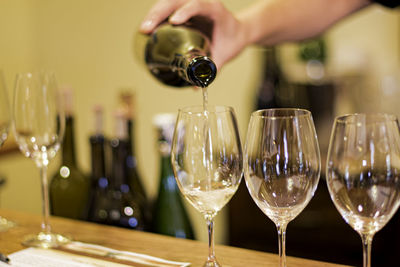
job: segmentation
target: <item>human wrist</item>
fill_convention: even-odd
[[[246,13],[242,12],[237,14],[236,17],[239,23],[238,32],[237,31],[238,38],[241,42],[241,47],[244,48],[252,45],[258,43],[258,37],[259,35],[257,27],[254,27],[254,24],[252,20],[248,17]]]
[[[246,41],[246,46],[251,45],[273,45],[276,32],[278,32],[280,20],[279,16],[276,15],[277,11],[274,5],[276,2],[273,0],[269,1],[263,0],[247,8],[242,10],[237,14],[237,18],[242,26],[242,31]]]

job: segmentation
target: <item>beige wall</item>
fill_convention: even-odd
[[[143,16],[154,1],[124,0],[113,1],[101,0],[36,0],[0,1],[0,17],[1,21],[0,34],[0,69],[3,69],[11,98],[12,89],[16,73],[33,69],[49,69],[55,71],[60,85],[67,84],[74,88],[75,96],[77,156],[80,164],[85,171],[89,172],[90,160],[88,138],[93,128],[92,107],[96,104],[104,105],[106,116],[106,135],[111,136],[113,131],[112,114],[117,102],[118,87],[132,87],[137,97],[137,113],[136,138],[138,162],[142,179],[149,194],[154,197],[157,190],[159,176],[155,134],[151,121],[154,115],[161,112],[175,112],[180,107],[186,105],[201,104],[202,98],[200,91],[171,89],[158,84],[140,65],[135,63],[132,52],[132,43],[134,34]],[[247,51],[218,74],[218,78],[209,89],[209,104],[232,105],[237,113],[242,137],[244,136],[252,101],[252,91],[255,87],[254,74],[257,70],[253,63],[254,57],[252,51]],[[7,187],[1,192],[2,207],[26,211],[41,212],[39,175],[32,162],[18,154],[0,159],[0,172],[6,175],[8,179]],[[197,235],[201,240],[206,240],[206,226],[200,215],[189,206],[195,224]],[[218,225],[225,225],[223,215],[217,217],[217,240],[224,240],[225,231]],[[239,0],[226,4],[233,9],[243,6]],[[49,167],[53,170],[57,165],[57,159]]]
[[[76,131],[78,160],[83,169],[88,172],[90,164],[88,140],[93,125],[92,108],[96,103],[104,105],[106,116],[106,134],[112,136],[112,114],[117,102],[118,87],[130,87],[135,90],[137,97],[137,115],[136,138],[138,162],[143,181],[149,194],[153,197],[156,193],[158,182],[158,170],[157,153],[155,147],[155,133],[151,124],[152,117],[159,112],[173,112],[182,106],[202,103],[201,93],[190,90],[176,90],[164,87],[153,80],[146,71],[134,62],[132,51],[132,39],[139,22],[154,1],[124,0],[1,0],[0,5],[0,67],[4,72],[11,99],[11,94],[16,72],[38,69],[50,69],[55,71],[60,85],[67,84],[75,88]],[[340,24],[330,31],[328,36],[333,51],[342,51],[365,50],[368,65],[378,74],[399,67],[399,14],[378,8],[370,8]],[[258,80],[259,49],[253,48],[247,50],[223,69],[209,90],[209,100],[211,104],[229,105],[234,107],[237,113],[242,139],[244,140]],[[31,161],[17,154],[0,158],[0,174],[6,174],[9,183],[0,193],[2,207],[26,211],[40,212],[40,192],[38,172]],[[197,236],[202,240],[206,240],[206,229],[203,221],[197,212],[190,208],[190,212],[196,226]],[[217,217],[217,242],[223,242],[226,238],[224,213]],[[225,0],[227,7],[233,10],[243,7],[251,1]],[[58,159],[50,166],[54,171]]]

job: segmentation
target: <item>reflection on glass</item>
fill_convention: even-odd
[[[361,237],[363,245],[363,257],[364,267],[371,267],[371,245],[374,234],[384,227],[394,214],[400,205],[400,136],[398,122],[395,116],[384,114],[372,114],[358,114],[348,115],[336,118],[333,127],[328,154],[326,175],[329,192],[336,207],[343,218]]]
[[[60,147],[64,135],[65,119],[59,94],[54,74],[43,72],[36,73],[23,73],[17,75],[14,94],[14,105],[13,109],[14,129],[15,138],[21,152],[27,157],[32,159],[40,170],[42,193],[43,215],[43,220],[41,226],[41,232],[36,235],[27,237],[23,244],[29,246],[47,248],[56,247],[69,241],[67,238],[59,234],[52,233],[49,221],[49,198],[47,168],[50,161],[56,154]]]
[[[172,165],[175,177],[180,190],[185,197],[204,217],[207,223],[209,238],[209,254],[204,266],[208,267],[215,266],[221,266],[216,259],[214,251],[214,231],[213,224],[214,218],[221,209],[226,205],[238,188],[242,175],[242,149],[235,114],[232,108],[219,106],[208,106],[206,111],[202,106],[183,108],[179,111],[172,144],[171,155]]]
[[[245,149],[244,169],[246,184],[251,196],[257,205],[276,225],[279,237],[279,253],[280,267],[286,267],[286,255],[285,250],[286,228],[289,222],[302,212],[311,199],[317,187],[320,174],[320,154],[314,125],[310,111],[298,109],[268,109],[254,112],[250,118]]]

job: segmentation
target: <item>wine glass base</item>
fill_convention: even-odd
[[[11,228],[17,225],[13,222],[8,220],[5,218],[0,216],[0,232],[2,232],[6,231]]]
[[[222,267],[221,263],[220,265],[216,260],[208,260],[208,262],[207,260],[203,266],[204,267]]]
[[[41,232],[36,235],[27,236],[23,242],[21,243],[26,246],[31,247],[46,248],[44,249],[58,247],[66,244],[70,242],[71,240],[70,238],[59,234],[51,233],[47,233]]]

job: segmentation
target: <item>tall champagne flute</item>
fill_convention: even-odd
[[[58,90],[54,74],[46,72],[37,72],[33,73],[22,73],[17,75],[14,94],[14,105],[13,109],[14,131],[17,143],[22,153],[27,157],[33,159],[40,172],[42,196],[43,220],[41,226],[41,232],[36,235],[27,237],[23,242],[23,245],[46,248],[56,247],[69,241],[69,239],[59,234],[52,233],[49,221],[49,199],[47,169],[50,161],[56,154],[59,148],[64,135],[65,119],[62,107],[62,102]]]
[[[234,111],[231,107],[217,106],[208,106],[206,110],[201,106],[183,108],[179,110],[172,143],[171,156],[172,165],[175,177],[180,190],[185,197],[198,211],[202,213],[207,223],[208,228],[209,248],[209,254],[204,266],[221,266],[216,259],[214,251],[214,235],[213,220],[219,210],[221,210],[231,198],[236,191],[241,180],[243,168],[241,143]]]
[[[400,205],[400,138],[398,122],[395,116],[387,114],[351,114],[335,118],[328,151],[326,175],[329,192],[334,204],[345,221],[361,236],[363,247],[363,266],[367,267],[371,265],[370,257],[372,240],[375,233],[381,229],[392,217]]]
[[[11,118],[10,114],[8,96],[4,78],[2,71],[0,69],[0,147],[1,147],[8,137],[9,130],[11,123]],[[15,223],[6,219],[6,218],[0,216],[0,232],[5,231],[14,226],[15,226]]]
[[[311,114],[308,110],[284,108],[286,109],[270,109],[256,111],[252,113],[249,124],[245,148],[244,169],[246,185],[251,196],[257,205],[276,225],[279,239],[279,267],[286,266],[285,242],[287,225],[304,209],[311,199],[317,187],[320,174],[320,153],[315,128]]]

